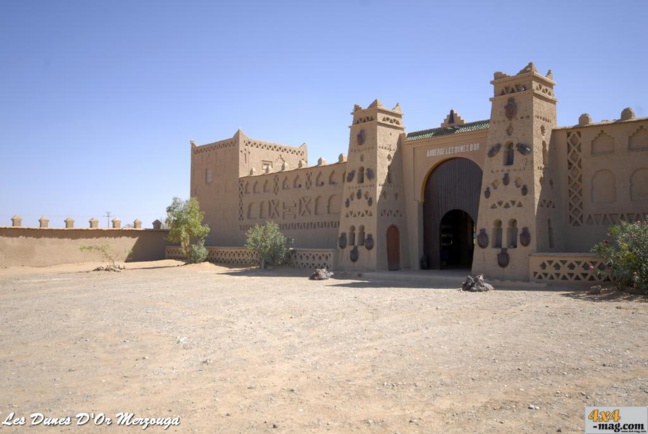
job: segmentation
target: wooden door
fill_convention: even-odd
[[[400,237],[398,228],[394,224],[387,229],[386,239],[387,237],[387,248],[388,270],[393,271],[400,269]]]

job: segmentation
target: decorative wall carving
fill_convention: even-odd
[[[521,143],[517,143],[516,148],[522,155],[526,156],[530,154],[532,150],[530,146]]]
[[[245,140],[244,145],[248,147],[277,152],[300,156],[306,159],[306,151],[304,147],[297,148],[266,142],[257,141]]]
[[[517,207],[523,207],[522,202],[516,200],[512,200],[506,201],[500,200],[490,205],[490,208],[493,209],[503,208],[507,209]]]
[[[380,216],[383,217],[403,217],[403,214],[401,210],[395,209],[397,210],[382,209],[380,212]]]
[[[569,224],[573,226],[579,226],[583,224],[583,191],[582,168],[582,158],[581,131],[567,131],[567,138],[568,190]]]
[[[592,203],[614,203],[616,200],[616,180],[614,174],[608,170],[600,170],[593,175],[592,180],[592,184],[591,197]]]
[[[288,259],[288,265],[297,268],[311,269],[322,268],[332,269],[334,265],[335,251],[330,249],[294,249]],[[251,251],[245,248],[225,248],[207,247],[208,253],[207,261],[219,264],[244,265],[253,265],[257,262]],[[166,247],[166,259],[175,259],[182,260],[186,259],[181,252],[179,247]]]
[[[555,203],[551,200],[545,199],[541,199],[539,203],[539,207],[546,208],[554,208],[556,207]]]
[[[633,202],[637,202],[648,201],[648,169],[645,168],[636,170],[631,176],[630,181],[630,197]]]
[[[500,150],[502,146],[502,145],[498,143],[498,144],[492,146],[489,150],[487,154],[489,158],[490,157],[491,158],[497,155],[497,154]]]
[[[622,221],[629,222],[633,222],[639,220],[648,220],[648,213],[610,213],[606,214],[602,213],[600,214],[591,214],[587,216],[586,220],[586,224],[591,225],[602,225],[609,226],[620,223]]]
[[[630,150],[640,151],[641,150],[648,150],[648,131],[642,126],[631,136],[629,137],[629,141],[628,146]]]
[[[588,254],[576,254],[572,255],[562,255],[553,257],[541,256],[531,256],[530,263],[531,279],[537,281],[569,281],[596,282],[604,280],[608,280],[607,277],[598,277],[599,271],[606,268],[602,259]]]
[[[222,142],[211,144],[200,146],[192,147],[192,154],[197,155],[207,153],[212,151],[217,150],[234,147],[237,144],[233,141],[229,141],[227,142]]]
[[[599,135],[592,141],[591,146],[591,151],[592,155],[599,155],[613,153],[615,149],[615,143],[613,138],[602,130]]]

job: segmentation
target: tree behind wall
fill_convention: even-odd
[[[200,205],[194,197],[184,201],[174,196],[172,204],[167,209],[167,215],[165,223],[170,229],[167,239],[172,242],[179,243],[183,255],[188,258],[188,262],[203,262],[206,258],[206,254],[193,254],[194,247],[198,250],[202,250],[207,251],[204,247],[204,238],[209,234],[210,228],[206,225],[201,224],[205,213],[200,211]]]

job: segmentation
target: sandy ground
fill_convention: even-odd
[[[524,290],[524,285],[487,293],[465,293],[429,280],[387,280],[346,276],[319,282],[307,280],[308,271],[230,269],[208,264],[181,266],[173,260],[130,265],[122,273],[90,272],[91,264],[35,269],[0,269],[0,432],[141,432],[143,417],[168,418],[160,422],[180,421],[166,432],[233,433],[375,432],[380,433],[583,433],[585,406],[648,406],[648,305],[645,297],[614,294],[595,296],[572,290]],[[71,425],[28,427],[35,412]],[[79,427],[75,414],[87,413],[91,420]],[[129,426],[118,414],[133,413]],[[149,426],[146,432],[165,432],[161,426]],[[25,426],[7,427],[8,421],[19,423],[24,416]]]

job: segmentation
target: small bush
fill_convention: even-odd
[[[256,225],[247,231],[247,239],[245,247],[252,250],[261,268],[266,268],[267,265],[279,265],[285,262],[288,257],[290,250],[289,246],[294,241],[282,233],[278,225],[272,222],[269,222],[262,226]]]
[[[115,249],[109,244],[103,244],[99,245],[84,245],[80,246],[80,250],[87,252],[94,252],[100,254],[104,260],[108,261],[112,267],[116,267],[116,263],[118,259],[122,256],[126,259],[132,254],[132,250],[119,251]]]
[[[611,227],[607,239],[595,245],[592,251],[603,258],[606,266],[605,272],[619,289],[633,288],[648,293],[648,221],[638,221],[634,223],[622,223]]]
[[[191,248],[189,252],[189,263],[199,263],[204,262],[207,258],[208,254],[208,250],[204,245],[204,240],[200,240],[196,243],[191,245]]]

